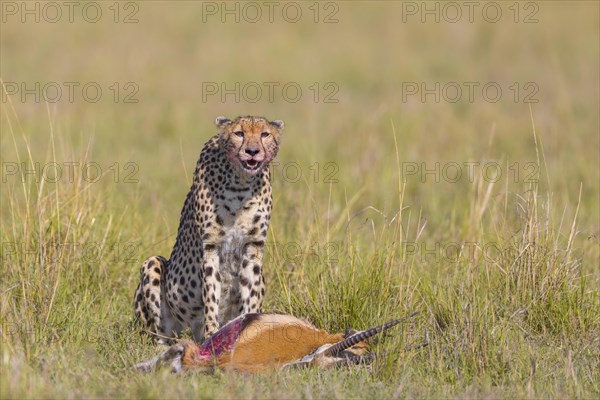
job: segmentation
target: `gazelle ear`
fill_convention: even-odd
[[[283,129],[285,124],[284,123],[282,120],[273,120],[275,121],[270,121],[270,124],[280,130],[282,130]]]
[[[231,120],[226,117],[222,116],[220,116],[215,119],[215,124],[217,127],[222,129],[228,125],[231,124]]]

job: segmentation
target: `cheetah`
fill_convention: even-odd
[[[218,117],[215,122],[219,130],[203,147],[193,176],[193,182],[183,205],[176,240],[169,259],[159,256],[150,257],[142,264],[140,280],[135,293],[134,303],[136,317],[159,338],[157,342],[167,344],[184,329],[189,327],[195,340],[200,342],[218,330],[220,326],[242,314],[260,312],[265,291],[262,269],[263,252],[272,208],[272,190],[268,164],[276,157],[284,124],[281,120],[270,121],[262,117],[244,116],[231,120],[225,117]]]

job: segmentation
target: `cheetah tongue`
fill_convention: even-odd
[[[204,342],[199,348],[198,353],[200,357],[217,357],[225,352],[230,352],[237,341],[240,335],[242,329],[244,318],[248,315],[242,315],[232,320],[220,329]]]

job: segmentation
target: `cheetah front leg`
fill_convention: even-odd
[[[204,339],[209,337],[218,330],[219,326],[218,320],[219,310],[219,300],[221,296],[220,259],[216,246],[208,244],[203,246],[204,254],[202,268],[203,281],[202,296],[204,307]],[[199,326],[194,331],[194,338],[199,341],[202,337]]]
[[[164,295],[161,289],[164,272],[168,262],[166,259],[160,256],[155,256],[147,259],[143,264],[140,271],[140,281],[135,292],[134,301],[135,315],[149,331],[158,335],[157,340],[158,344],[168,344],[170,340],[166,337],[172,337],[173,333],[179,329],[176,322],[172,316],[164,299]]]
[[[243,253],[240,275],[240,314],[243,314],[261,311],[265,288],[262,272],[262,263],[264,246],[264,242],[250,242],[245,245]]]

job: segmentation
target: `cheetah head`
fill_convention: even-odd
[[[220,137],[221,144],[224,148],[228,158],[236,170],[250,176],[254,176],[271,162],[277,154],[279,147],[281,131],[283,130],[284,125],[283,121],[278,120],[270,121],[263,117],[243,116],[231,120],[225,117],[217,117],[215,123],[221,132]]]

